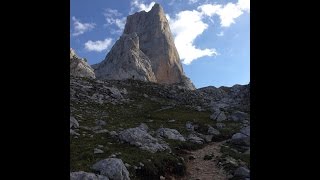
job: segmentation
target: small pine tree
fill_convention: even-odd
[[[87,62],[87,59],[85,58],[82,59],[86,62]]]

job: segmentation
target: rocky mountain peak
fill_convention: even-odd
[[[186,84],[187,89],[195,89],[190,79],[185,76],[180,60],[179,55],[175,46],[173,36],[170,29],[168,20],[167,20],[163,9],[160,5],[156,3],[149,12],[141,11],[128,16],[123,34],[115,44],[102,62],[95,66],[95,71],[97,79],[131,79],[133,78],[141,80],[150,81],[162,84]],[[132,44],[132,42],[126,42],[126,40],[130,41],[134,41],[134,46],[128,48],[128,44]],[[139,65],[131,66],[132,62],[134,62]],[[133,38],[123,38],[126,36],[135,37]]]
[[[161,5],[157,3],[156,2],[150,11],[150,13],[154,14],[152,15],[157,15],[161,17],[161,16],[165,17],[165,14],[163,9]]]

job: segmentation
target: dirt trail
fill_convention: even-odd
[[[224,142],[216,142],[214,143],[208,144],[207,146],[201,149],[195,151],[191,151],[188,157],[193,155],[196,158],[192,160],[187,160],[187,173],[185,177],[180,180],[228,180],[227,175],[224,171],[223,169],[219,168],[214,160],[216,156],[220,156],[221,155],[220,150],[221,144]],[[212,152],[214,156],[211,160],[204,160],[204,156],[206,155],[210,155]]]

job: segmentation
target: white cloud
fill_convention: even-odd
[[[107,25],[111,25],[113,24],[117,26],[117,28],[121,29],[122,30],[124,29],[126,21],[126,18],[124,17],[122,18],[116,18],[118,19],[110,18],[106,18],[107,24]]]
[[[117,27],[116,31],[115,29],[111,29],[111,32],[117,33],[121,33],[125,26],[126,21],[126,17],[124,17],[123,18],[122,13],[118,12],[118,10],[114,9],[109,9],[109,8],[105,10],[103,14],[105,17],[107,24],[106,22],[105,26],[115,25]]]
[[[220,16],[221,24],[222,27],[229,27],[231,24],[235,23],[235,19],[241,15],[243,14],[243,12],[237,5],[232,3],[229,3],[226,5],[217,12],[218,15]]]
[[[89,51],[95,51],[100,52],[107,49],[111,44],[112,43],[112,39],[110,38],[106,38],[105,40],[101,41],[100,40],[96,41],[92,41],[90,40],[85,43],[85,49]]]
[[[217,51],[214,49],[199,49],[193,44],[194,40],[208,28],[208,24],[207,24],[202,21],[202,14],[199,12],[194,10],[192,11],[182,11],[178,13],[174,19],[172,19],[168,16],[170,27],[175,38],[175,44],[179,53],[182,63],[186,64],[190,64],[194,60],[204,56],[210,56],[217,55]]]
[[[223,36],[224,36],[224,32],[223,31],[219,32],[221,33],[215,34],[220,37]]]
[[[202,5],[197,8],[199,10],[205,15],[211,17],[214,15],[218,15],[220,19],[220,25],[223,27],[228,27],[232,24],[235,23],[235,19],[242,15],[244,11],[250,12],[250,0],[237,0],[239,1],[235,4],[233,3],[229,3],[225,5],[215,4],[206,4]]]
[[[93,29],[95,27],[95,23],[81,23],[80,20],[76,19],[73,15],[72,19],[74,23],[73,22],[74,28],[74,33],[73,31],[72,36],[77,36],[82,34]]]
[[[199,36],[208,28],[208,24],[204,23],[205,16],[213,23],[212,17],[215,15],[219,16],[220,20],[220,25],[223,27],[228,27],[232,24],[235,23],[235,19],[241,15],[245,11],[250,12],[250,0],[240,0],[236,3],[229,3],[225,5],[219,4],[211,4],[207,3],[203,4],[196,9],[198,10],[189,10],[178,12],[173,19],[167,13],[166,16],[170,24],[170,28],[174,36],[176,46],[179,53],[181,59],[183,64],[189,64],[193,61],[199,58],[206,56],[210,56],[219,55],[215,48],[209,49],[201,49],[197,48],[194,44],[195,39]],[[221,31],[221,32],[215,35],[219,36],[224,36],[224,32]],[[189,2],[196,2],[199,0],[189,0]],[[134,1],[138,3],[138,0]]]
[[[131,12],[129,13],[132,13],[136,11],[143,11],[143,10],[147,12],[150,11],[155,3],[154,1],[149,4],[145,4],[143,1],[137,0],[133,0],[131,3]]]

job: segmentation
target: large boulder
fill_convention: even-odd
[[[250,146],[250,126],[246,126],[239,130],[241,131],[233,135],[231,139],[231,143],[236,144],[234,145],[246,146]]]
[[[245,167],[240,167],[236,169],[234,173],[234,175],[235,177],[248,178],[250,177],[250,170]]]
[[[115,158],[108,158],[95,163],[92,167],[92,169],[98,172],[102,175],[108,177],[109,179],[116,180],[130,180],[129,173],[126,167],[121,159]]]
[[[156,132],[159,137],[163,137],[169,139],[182,141],[186,141],[185,139],[177,130],[168,128],[161,128],[156,131]]]
[[[237,133],[233,135],[231,139],[231,143],[236,144],[234,145],[246,146],[250,146],[250,136],[248,136],[244,134],[240,133]]]
[[[121,131],[118,135],[119,139],[122,141],[138,147],[144,150],[146,150],[153,153],[160,151],[163,151],[169,149],[169,146],[161,142],[157,139],[151,136],[147,131],[145,125],[139,125],[141,126],[135,128],[131,128]]]
[[[240,133],[244,134],[248,136],[250,136],[250,126],[247,126],[243,128],[240,130]]]

